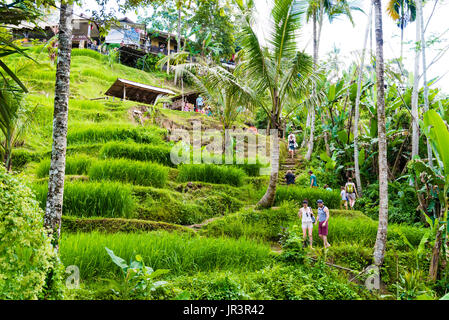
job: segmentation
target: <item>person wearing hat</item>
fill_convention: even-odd
[[[312,235],[314,218],[312,210],[308,205],[308,200],[304,199],[302,203],[303,206],[299,209],[298,215],[299,217],[302,221],[302,226],[303,234],[304,246],[306,239],[307,235],[307,231],[308,231],[310,248],[312,249],[313,237]]]
[[[319,233],[319,237],[323,240],[323,244],[325,248],[331,247],[327,240],[328,230],[328,221],[330,216],[329,209],[325,206],[324,205],[323,200],[319,199],[317,202],[318,206],[318,218],[316,222],[316,223],[320,224],[318,229]]]

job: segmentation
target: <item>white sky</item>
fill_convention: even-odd
[[[321,59],[325,59],[327,54],[335,46],[340,49],[341,58],[348,66],[355,58],[355,52],[362,50],[367,17],[371,0],[359,0],[358,4],[365,11],[366,15],[358,11],[353,11],[354,28],[349,20],[343,17],[334,19],[331,25],[326,19],[322,30],[319,55]],[[438,36],[445,31],[445,35],[441,38],[442,42],[427,48],[426,55],[428,66],[441,49],[449,45],[449,0],[439,0],[435,11],[426,31],[426,41],[433,35]],[[400,30],[387,14],[385,10],[388,0],[382,0],[384,47],[384,60],[400,57]],[[444,93],[449,93],[449,51],[428,69],[427,76],[428,80],[437,77],[443,77],[433,86],[441,88]],[[408,72],[413,72],[414,66],[414,53],[412,46],[415,39],[416,23],[412,22],[404,30],[404,63]],[[259,14],[256,20],[257,26],[257,31],[261,36],[268,33],[263,31],[267,26],[266,20],[269,16],[271,8],[270,4],[272,0],[254,0]],[[300,48],[311,54],[313,50],[312,37],[312,27],[310,22],[302,28],[300,37],[298,41]],[[424,8],[424,24],[426,24],[434,6],[435,0],[428,0]],[[85,0],[83,7],[76,10],[78,14],[87,9],[96,9],[95,0]],[[137,16],[134,12],[130,12],[126,15],[133,20],[137,20]],[[375,36],[373,31],[373,50],[375,50]],[[420,73],[423,70],[420,65]]]

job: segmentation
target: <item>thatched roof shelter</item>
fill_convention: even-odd
[[[130,100],[149,104],[153,104],[158,96],[171,95],[175,95],[175,92],[171,91],[172,90],[152,86],[128,80],[118,78],[107,91],[105,94],[109,96],[113,96],[125,100]]]

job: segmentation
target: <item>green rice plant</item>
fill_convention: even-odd
[[[139,198],[141,205],[137,211],[139,212],[139,218],[186,225],[202,222],[209,218],[228,214],[237,211],[243,206],[243,202],[223,192],[217,192],[203,196],[199,195],[190,195],[171,191],[164,189],[159,189],[148,187],[133,187],[134,193]]]
[[[181,232],[194,233],[192,229],[178,225],[164,222],[134,219],[124,218],[108,218],[96,217],[84,218],[69,216],[62,216],[62,232],[70,232],[74,233],[81,232],[90,232],[95,231],[108,233],[125,232],[143,232],[159,230],[165,230],[169,231],[176,230]]]
[[[92,58],[96,60],[103,61],[107,60],[106,59],[102,54],[96,51],[87,49],[73,48],[71,53],[72,57],[75,57],[84,56]]]
[[[325,206],[326,206],[330,209],[336,209],[340,207],[340,191],[328,191],[323,189],[315,188],[307,188],[296,186],[279,186],[276,191],[276,197],[275,204],[277,205],[286,200],[293,201],[297,203],[301,203],[304,199],[308,200],[309,204],[312,208],[316,207],[316,201],[319,199],[323,200]]]
[[[113,75],[110,75],[100,70],[95,69],[91,68],[84,68],[82,72],[81,73],[82,76],[87,76],[102,79],[108,81],[112,83],[117,79],[117,77]]]
[[[119,124],[111,123],[101,123],[103,124],[85,123],[80,124],[74,123],[69,123],[69,128],[67,138],[67,144],[82,143],[105,142],[112,140],[126,140],[130,139],[140,143],[163,144],[162,136],[165,131],[159,128],[156,130],[152,127],[139,127],[118,123]]]
[[[200,181],[219,184],[228,184],[234,186],[242,186],[246,176],[245,172],[241,169],[236,168],[228,166],[223,166],[208,164],[194,164],[190,165],[184,164],[179,167],[179,173],[177,179],[178,182],[196,181]]]
[[[146,233],[122,233],[104,234],[95,232],[89,233],[63,234],[60,243],[60,255],[64,265],[77,265],[80,270],[82,280],[94,279],[98,277],[108,278],[107,277],[120,275],[120,271],[107,256],[105,247],[110,248],[117,255],[128,261],[138,253],[152,269],[170,269],[172,274],[194,274],[200,271],[229,270],[240,270],[245,271],[256,270],[264,266],[269,260],[270,250],[268,246],[244,239],[216,238],[206,238],[173,232],[157,231]]]
[[[86,175],[91,165],[94,160],[93,158],[86,155],[79,154],[81,155],[71,156],[66,158],[66,164],[65,175]],[[51,159],[43,159],[38,165],[36,169],[36,174],[37,178],[43,178],[48,177],[50,168]]]
[[[124,159],[110,159],[108,160],[98,161],[92,164],[88,173],[91,180],[115,180],[138,185],[159,187],[163,187],[167,181],[168,173],[168,168],[158,164],[149,162],[143,162]]]
[[[132,190],[130,186],[112,182],[81,182],[76,181],[72,182],[65,182],[64,188],[63,211],[63,215],[68,215],[82,217],[101,217],[120,218],[124,217],[128,218],[132,216],[135,205],[132,195]],[[32,188],[36,195],[37,200],[39,201],[41,208],[45,209],[48,189],[47,182],[40,184],[34,184]]]
[[[72,108],[77,108],[83,110],[102,111],[105,109],[104,105],[102,102],[89,100],[75,99],[70,99],[69,102],[69,109]]]
[[[162,164],[166,166],[174,166],[171,160],[170,155],[170,149],[168,146],[158,145],[150,145],[133,143],[116,141],[111,141],[103,146],[100,152],[100,156],[103,158],[125,158],[135,160],[156,162]]]
[[[293,203],[289,202],[284,202],[279,209],[268,209],[262,210],[246,209],[214,221],[204,226],[200,232],[204,235],[211,236],[226,236],[234,238],[238,238],[242,237],[252,239],[267,241],[277,241],[282,227],[286,227],[292,224],[297,219],[297,210]]]

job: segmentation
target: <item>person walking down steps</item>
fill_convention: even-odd
[[[292,185],[290,184],[295,184],[295,178],[296,178],[292,171],[290,170],[288,170],[284,178],[285,178],[287,186]]]
[[[295,135],[291,132],[288,137],[288,147],[289,153],[292,159],[293,159],[294,155],[295,148],[297,147],[296,139]]]

